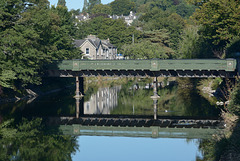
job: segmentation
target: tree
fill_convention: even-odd
[[[51,62],[52,60],[73,58],[81,52],[74,48],[70,30],[74,27],[71,21],[71,14],[68,12],[66,7],[59,6],[50,10],[49,7],[49,2],[44,0],[40,1],[35,1],[27,3],[22,0],[4,0],[0,2],[0,12],[2,13],[0,17],[0,62],[1,66],[0,71],[1,86],[9,87],[10,83],[14,79],[24,85],[31,83],[40,84],[42,70],[44,65]]]
[[[197,54],[198,46],[199,36],[197,32],[198,32],[198,27],[196,26],[188,26],[184,31],[182,35],[182,40],[179,45],[179,53],[181,58],[187,58],[189,59],[196,58],[198,53]]]
[[[76,9],[75,11],[75,9],[71,9],[70,12],[74,15],[79,15],[81,13],[80,9]]]
[[[33,119],[35,120],[30,120],[24,119],[15,126],[12,125],[15,120],[10,120],[3,122],[0,126],[0,144],[3,146],[0,146],[0,160],[12,160],[14,157],[14,160],[60,160],[62,161],[71,160],[71,155],[77,151],[78,146],[76,137],[71,136],[67,135],[62,135],[60,130],[54,130],[54,133],[50,131],[45,125],[44,127],[43,121],[39,118]]]
[[[88,12],[91,12],[92,8],[96,5],[101,4],[101,0],[89,0],[88,7]]]
[[[66,1],[64,0],[58,0],[58,1],[57,5],[60,6],[58,5],[65,6],[66,6]]]
[[[201,5],[196,11],[193,16],[196,19],[197,23],[203,26],[203,28],[200,32],[204,37],[205,38],[209,40],[215,45],[222,46],[222,47],[226,46],[227,43],[236,36],[240,36],[240,11],[239,9],[240,5],[240,1],[232,0],[212,0],[210,1],[205,1]]]
[[[143,41],[141,42],[128,45],[123,45],[122,50],[122,54],[123,52],[124,56],[128,56],[131,59],[149,59],[158,58],[165,59],[170,58],[174,55],[171,55],[175,52],[171,49],[156,43],[152,43],[149,41]]]
[[[176,50],[180,39],[180,36],[186,24],[185,20],[182,17],[175,13],[172,13],[168,11],[164,11],[160,9],[156,8],[153,8],[155,9],[149,11],[145,14],[139,19],[140,21],[145,22],[143,26],[143,28],[145,31],[149,31],[166,29],[169,33],[171,39],[171,45],[170,47]]]
[[[89,5],[87,0],[84,0],[84,5],[82,11],[84,13],[86,13],[88,10]]]
[[[196,8],[196,6],[185,3],[187,2],[184,2],[180,3],[180,4],[176,6],[176,13],[180,15],[182,17],[190,17],[192,15]]]
[[[91,14],[102,14],[111,15],[112,13],[112,8],[110,6],[101,4],[98,4],[94,6],[91,11]]]
[[[111,43],[115,45],[119,48],[124,44],[127,43],[131,43],[132,41],[132,37],[133,33],[136,41],[140,38],[141,38],[141,32],[135,29],[134,27],[130,26],[130,27],[121,19],[114,20],[109,18],[105,18],[101,16],[99,16],[89,21],[80,23],[78,26],[79,29],[77,33],[75,38],[82,39],[88,37],[86,36],[91,34],[97,36],[101,39],[107,39],[109,38]]]
[[[113,14],[118,15],[129,15],[130,11],[135,11],[135,3],[130,1],[131,0],[116,0],[112,2],[111,1],[110,5],[112,9]]]

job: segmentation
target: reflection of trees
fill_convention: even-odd
[[[134,114],[148,114],[152,115],[153,111],[153,102],[151,98],[149,97],[152,95],[152,91],[150,90],[145,90],[137,89],[139,90],[132,89],[132,86],[136,83],[132,81],[130,81],[126,84],[122,85],[122,89],[120,91],[118,95],[118,107],[113,109],[113,111],[111,111],[111,114],[133,114],[133,106],[135,107],[134,110]]]
[[[24,119],[16,125],[13,120],[3,122],[0,126],[0,160],[71,160],[71,154],[76,152],[78,146],[75,137],[62,135],[59,131],[54,131],[54,134],[45,128],[42,123],[41,119],[38,118],[30,121]]]
[[[203,154],[203,158],[202,159],[198,158],[198,161],[209,160],[220,160],[227,161],[225,160],[239,161],[240,159],[240,134],[240,122],[239,120],[230,132],[229,129],[224,132],[224,133],[220,135],[219,134],[217,138],[204,140],[199,140],[199,151],[200,149]]]
[[[185,78],[183,79],[178,79],[178,89],[176,97],[176,105],[180,108],[184,109],[185,112],[184,112],[186,116],[216,116],[217,113],[218,115],[218,110],[211,105],[210,104],[208,101],[198,94],[197,85],[198,80],[197,79],[193,79]]]
[[[217,116],[218,110],[207,101],[206,99],[199,95],[197,88],[198,79],[191,79],[185,78],[183,79],[178,79],[178,86],[174,85],[165,86],[165,87],[158,90],[160,97],[158,100],[158,115],[164,115],[193,116]],[[133,114],[133,108],[134,110],[134,114],[147,114],[151,115],[153,112],[153,101],[150,97],[153,93],[152,89],[148,90],[139,89],[137,90],[131,90],[130,91],[131,87],[137,82],[131,81],[126,84],[122,85],[122,88],[118,96],[118,103],[119,101],[118,107],[113,110],[110,114]],[[141,81],[136,83],[141,84]],[[143,82],[142,86],[146,85]],[[166,112],[163,111],[170,111]]]

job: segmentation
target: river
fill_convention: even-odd
[[[206,153],[206,148],[208,141],[212,139],[212,135],[218,132],[219,125],[205,123],[209,120],[218,120],[219,110],[202,97],[191,82],[185,88],[175,82],[169,82],[165,85],[158,88],[159,97],[156,103],[151,97],[153,93],[150,83],[143,80],[131,80],[126,83],[99,86],[89,83],[85,89],[85,96],[79,100],[74,99],[74,89],[69,89],[56,93],[40,97],[30,101],[25,101],[0,105],[0,160],[85,160],[83,161],[132,160],[143,161],[148,160],[181,161],[204,160]],[[199,120],[204,120],[202,121],[199,125]]]

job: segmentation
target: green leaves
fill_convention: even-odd
[[[131,0],[116,0],[112,2],[111,1],[110,5],[112,8],[112,10],[113,14],[120,15],[129,15],[130,11],[135,11],[135,3],[130,1]]]
[[[194,18],[198,21],[196,22],[204,26],[204,30],[202,32],[205,38],[211,40],[213,44],[218,45],[225,45],[235,36],[239,36],[240,34],[240,3],[239,1],[231,0],[212,0],[206,2],[201,5],[199,9],[198,8],[194,14]]]
[[[74,33],[75,29],[72,16],[65,6],[60,6],[49,9],[48,4],[49,2],[45,0],[39,1],[31,0],[28,5],[24,0],[4,0],[0,2],[0,24],[0,60],[1,66],[0,70],[1,78],[1,85],[5,87],[10,87],[9,82],[13,80],[21,82],[21,84],[33,83],[40,84],[42,70],[44,65],[54,60],[61,59],[70,59],[79,55],[80,51],[74,47],[71,35]],[[10,75],[2,74],[6,72],[9,73],[15,73]]]
[[[128,56],[131,59],[150,59],[157,58],[166,59],[173,56],[172,54],[174,54],[174,51],[169,48],[168,48],[165,46],[160,45],[156,43],[155,44],[150,42],[151,41],[141,41],[143,42],[136,43],[129,45],[124,45],[122,48],[124,56]]]
[[[0,150],[0,160],[9,160],[13,159],[20,160],[48,160],[55,161],[61,160],[65,161],[67,160],[71,160],[71,154],[75,152],[78,148],[76,137],[68,136],[61,135],[61,132],[55,130],[56,133],[49,133],[49,132],[42,122],[43,119],[37,118],[32,120],[23,119],[17,126],[13,126],[12,124],[14,120],[10,120],[2,123],[0,126],[0,145],[1,143]]]
[[[79,27],[77,38],[79,39],[83,39],[84,38],[88,35],[93,34],[91,35],[96,35],[101,39],[107,39],[109,38],[111,43],[117,46],[117,47],[121,47],[123,44],[127,44],[132,42],[132,39],[133,33],[136,40],[141,37],[141,32],[137,30],[133,27],[128,27],[125,22],[121,19],[114,20],[109,18],[105,18],[101,16],[90,20],[91,21],[81,23],[78,27]]]

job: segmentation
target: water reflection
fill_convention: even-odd
[[[90,99],[84,102],[84,114],[110,114],[110,113],[114,108],[118,106],[118,94],[121,89],[121,86],[115,86],[113,87],[109,87],[99,88],[98,91],[90,96]]]
[[[146,138],[136,138],[116,137],[82,136],[78,136],[78,142],[80,146],[80,152],[78,152],[71,158],[75,161],[81,160],[94,161],[113,161],[111,160],[118,161],[148,161],[146,160],[152,161],[156,160],[171,161],[193,161],[198,158],[202,158],[202,155],[197,146],[198,142],[197,139],[189,141],[185,139],[160,138],[156,139]]]
[[[60,130],[56,129],[47,130],[43,123],[41,118],[35,118],[37,119],[29,120],[25,119],[19,120],[14,119],[8,120],[0,124],[0,160],[4,161],[7,160],[53,160],[60,161],[71,160],[71,155],[75,153],[79,147],[77,142],[76,137],[68,135],[62,135]]]
[[[218,116],[218,111],[203,98],[199,95],[194,85],[194,81],[187,80],[187,82],[179,82],[178,85],[169,85],[164,88],[160,87],[157,92],[161,97],[154,101],[150,98],[153,94],[151,86],[144,83],[142,86],[148,88],[142,89],[132,87],[141,87],[136,85],[136,81],[130,81],[124,84],[109,87],[89,88],[91,90],[85,92],[86,95],[81,99],[74,99],[74,90],[66,90],[59,93],[38,98],[28,105],[26,102],[20,102],[16,104],[9,104],[0,107],[0,160],[35,160],[31,158],[38,160],[86,160],[94,153],[103,158],[90,158],[90,160],[117,160],[115,156],[126,156],[119,159],[120,160],[152,160],[156,160],[157,156],[154,154],[161,154],[161,160],[182,160],[187,161],[202,158],[202,155],[198,147],[203,151],[203,143],[208,142],[208,138],[215,133],[214,129],[176,128],[164,128],[170,125],[168,120],[163,121],[165,127],[155,126],[159,122],[158,118],[165,116],[176,117],[176,116],[183,117],[190,116],[195,118],[202,117],[209,117]],[[55,122],[54,127],[49,125],[47,121],[51,117],[57,118],[60,122]],[[98,114],[108,117],[108,119],[99,118],[102,122],[96,124]],[[122,121],[129,127],[118,127],[118,123]],[[110,115],[118,115],[118,120],[110,119]],[[180,122],[179,127],[185,126],[190,122]],[[134,117],[145,117],[148,121],[135,119]],[[102,156],[110,155],[111,152],[111,157],[107,158]],[[22,117],[26,117],[31,119],[22,119]],[[172,125],[179,124],[174,121]],[[173,158],[173,152],[177,158]],[[89,116],[94,114],[94,118]],[[126,115],[133,117],[125,117]],[[187,157],[191,155],[191,158]]]

